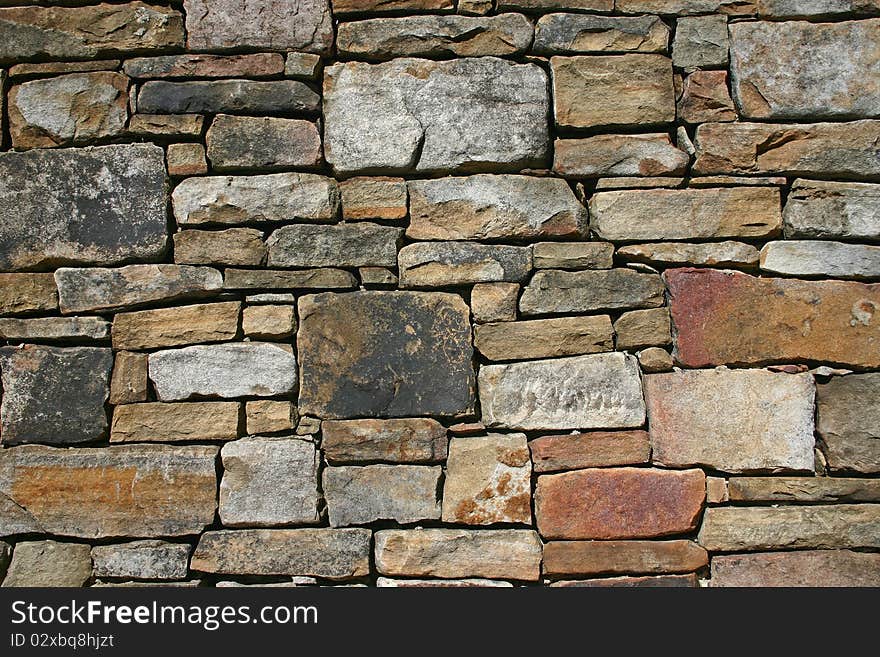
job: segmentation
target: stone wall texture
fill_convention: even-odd
[[[36,2],[7,0],[0,9],[0,579],[4,586],[190,585],[375,586],[879,586],[880,569],[880,3],[874,0],[147,0]]]

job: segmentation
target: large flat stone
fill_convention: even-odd
[[[703,548],[688,540],[650,541],[553,541],[546,544],[544,550],[544,574],[552,577],[639,574],[685,573],[698,570],[708,565],[708,554]]]
[[[533,51],[543,54],[650,52],[666,52],[670,30],[657,16],[615,17],[573,13],[554,13],[541,16],[536,25]]]
[[[487,245],[468,242],[421,242],[404,246],[397,255],[400,274],[400,286],[407,288],[423,288],[465,285],[494,282],[516,282],[524,280],[531,271],[531,250],[527,247],[500,245]]]
[[[829,468],[833,471],[852,471],[866,473],[880,473],[880,406],[876,403],[880,395],[880,374],[870,373],[836,377],[825,383],[817,386],[818,415],[817,428],[824,444]]]
[[[108,348],[80,347],[63,348],[26,345],[22,347],[0,347],[0,373],[2,377],[3,396],[0,408],[0,432],[4,446],[26,443],[73,444],[95,441],[106,437],[108,424],[104,406],[109,394],[109,381],[113,358]]]
[[[718,13],[736,16],[749,16],[754,14],[757,8],[755,0],[616,0],[615,9],[622,13],[654,13],[674,15],[685,15],[717,12]]]
[[[233,339],[238,331],[238,320],[241,309],[241,302],[221,302],[223,303],[204,304],[122,313],[117,313],[114,317],[112,333],[113,348],[117,350],[138,350],[153,349],[209,342],[218,342]]]
[[[488,426],[527,430],[593,428],[625,428],[642,426],[645,412],[636,358],[620,353],[607,353],[556,359],[484,366],[480,369],[479,380],[480,399],[484,422]]]
[[[442,293],[387,292],[364,291],[347,294],[324,294],[301,297],[299,301],[300,328],[296,342],[301,366],[300,413],[330,418],[373,417],[404,417],[422,415],[450,416],[472,411],[474,402],[474,380],[469,309],[460,296]]]
[[[4,587],[83,587],[92,574],[92,564],[89,546],[81,543],[65,543],[48,540],[44,541],[20,541],[15,547],[9,569],[2,585]]]
[[[323,289],[350,289],[357,286],[357,282],[354,276],[346,270],[331,268],[321,268],[302,270],[268,270],[240,269],[226,268],[224,274],[224,288],[229,289],[254,289],[262,291],[269,289],[281,289],[285,290],[296,289],[316,290]]]
[[[446,460],[448,439],[446,428],[435,420],[428,418],[402,418],[385,420],[369,419],[345,420],[327,420],[322,423],[322,452],[330,463],[350,463],[380,461],[399,463],[431,463]]]
[[[58,294],[53,274],[49,273],[0,273],[0,315],[24,315],[44,311],[55,311],[58,307]]]
[[[785,240],[766,243],[761,252],[760,267],[763,271],[779,274],[802,277],[825,277],[849,279],[880,279],[880,247],[867,245],[820,240]]]
[[[646,375],[644,382],[652,447],[652,462],[671,467],[702,466],[727,472],[755,472],[814,471],[814,408],[815,388],[812,375],[775,373],[764,370],[729,370],[717,369]]]
[[[269,117],[246,117],[221,114],[216,117],[206,135],[207,156],[215,171],[251,169],[272,170],[319,166],[322,160],[321,140],[317,124],[306,120]]]
[[[285,66],[284,57],[278,53],[254,53],[237,55],[187,54],[126,59],[122,66],[123,72],[130,77],[142,79],[196,77],[201,78],[255,78],[276,76],[283,73]]]
[[[333,5],[333,14],[370,13],[382,13],[408,11],[418,12],[425,11],[443,11],[454,10],[454,0],[334,0]]]
[[[9,319],[0,319],[0,339],[33,342],[52,340],[72,340],[85,341],[104,340],[110,336],[110,323],[98,317],[45,317],[23,319],[19,318]]]
[[[836,16],[841,14],[858,15],[876,15],[880,6],[876,0],[756,0],[759,16],[776,18],[827,17]]]
[[[848,550],[806,550],[790,552],[780,552],[715,556],[712,560],[710,586],[715,587],[880,587],[880,554],[855,552]]]
[[[111,443],[144,442],[169,442],[212,441],[230,440],[238,437],[238,428],[241,406],[240,402],[210,402],[164,403],[151,402],[122,404],[114,408],[110,439]]]
[[[397,248],[404,229],[363,222],[322,226],[304,224],[284,226],[274,231],[267,240],[268,249],[268,267],[338,267],[395,266],[397,262]]]
[[[583,313],[600,311],[663,306],[663,285],[658,275],[638,272],[631,269],[617,268],[617,269],[577,271],[543,270],[536,273],[524,290],[519,303],[520,312],[524,315]]]
[[[880,284],[837,281],[803,281],[788,279],[762,279],[730,271],[687,269],[673,269],[664,274],[670,297],[670,309],[676,334],[675,351],[677,361],[689,367],[703,367],[724,364],[756,364],[799,361],[816,361],[867,368],[880,366],[877,325],[872,321],[876,309],[880,307]]]
[[[753,267],[759,263],[759,250],[750,244],[733,241],[709,243],[687,243],[669,242],[627,245],[618,249],[617,254],[627,261],[641,262],[657,266],[685,266],[736,267]]]
[[[165,581],[186,579],[191,545],[150,540],[126,543],[94,546],[91,551],[91,556],[95,578],[120,578],[138,580],[158,580]]]
[[[601,135],[578,139],[556,139],[554,143],[554,155],[553,170],[561,175],[569,177],[637,176],[654,176],[679,175],[684,173],[690,161],[689,155],[674,146],[669,136],[664,133],[637,135]]]
[[[529,446],[535,472],[542,473],[597,467],[644,464],[649,462],[651,450],[648,433],[641,430],[629,431],[600,431],[559,435],[544,436],[530,441]]]
[[[153,537],[197,534],[214,521],[217,484],[215,468],[217,447],[172,447],[160,445],[127,445],[97,448],[59,449],[40,446],[24,446],[0,451],[0,536],[30,533],[44,533],[93,539],[111,537]]]
[[[536,359],[580,355],[613,350],[613,330],[609,315],[565,317],[512,322],[506,321],[476,325],[474,332],[474,347],[489,360],[496,361]]]
[[[783,212],[785,238],[830,239],[838,238],[880,240],[880,186],[866,183],[849,183],[797,180],[793,184]]]
[[[173,234],[175,262],[181,264],[251,266],[259,266],[264,263],[268,249],[263,239],[264,233],[258,229],[237,227],[224,230],[184,230]]]
[[[470,58],[441,61],[402,58],[378,65],[350,62],[327,67],[324,80],[325,157],[337,173],[364,171],[476,171],[489,168],[518,170],[524,167],[542,165],[549,142],[547,119],[548,106],[546,74],[535,64],[519,64],[495,58]],[[371,112],[363,112],[364,103],[369,103]]]
[[[824,502],[828,503],[841,502],[880,502],[880,480],[867,478],[827,477],[734,477],[728,480],[729,500],[736,502]]]
[[[129,261],[158,259],[164,251],[167,238],[166,199],[167,195],[163,150],[152,144],[130,144],[62,150],[37,150],[21,153],[0,153],[0,176],[4,181],[0,194],[0,213],[6,218],[0,226],[0,269],[49,268],[67,264],[119,264]]]
[[[137,100],[138,110],[143,113],[158,114],[218,113],[253,115],[303,113],[316,113],[320,107],[320,97],[304,82],[289,80],[255,81],[231,79],[227,80],[195,81],[149,81],[141,85]]]

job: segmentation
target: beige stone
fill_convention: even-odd
[[[145,114],[139,113],[133,115],[129,122],[128,131],[131,135],[150,137],[166,137],[170,136],[197,137],[201,135],[204,117],[198,114],[183,114],[167,115]]]
[[[235,402],[153,403],[123,404],[114,409],[110,439],[111,443],[148,442],[218,441],[235,439],[238,435],[238,428],[241,403]]]
[[[541,242],[533,245],[533,268],[538,269],[610,269],[613,265],[614,244],[602,242]]]
[[[604,135],[575,139],[557,139],[554,143],[554,153],[553,170],[563,176],[596,178],[606,176],[653,176],[680,175],[684,173],[690,161],[688,154],[673,145],[669,136],[664,133],[631,135]]]
[[[208,172],[208,167],[204,145],[197,143],[177,143],[168,145],[166,156],[167,167],[169,175],[176,176],[187,176],[204,174]]]
[[[614,331],[616,335],[616,349],[621,350],[633,350],[649,346],[663,346],[671,343],[671,322],[667,308],[657,308],[653,309],[636,310],[623,313],[614,323]]]
[[[613,335],[610,317],[606,315],[593,316],[553,318],[514,322],[510,321],[480,324],[475,327],[474,345],[479,352],[491,361],[522,360],[579,355],[613,350]]]
[[[295,333],[297,325],[294,306],[290,305],[260,305],[245,307],[242,313],[242,330],[246,336],[256,339],[281,339],[288,338]]]
[[[664,266],[685,266],[690,265],[716,267],[756,267],[759,261],[759,250],[750,244],[732,241],[710,243],[684,243],[668,242],[627,245],[618,249],[617,255],[628,261]]]
[[[804,550],[798,551],[713,556],[710,586],[717,587],[880,587],[880,554],[855,552],[850,550]]]
[[[635,574],[653,574],[691,572],[707,566],[709,561],[707,551],[691,541],[685,540],[651,541],[552,541],[546,544],[544,550],[544,574],[551,577]]]
[[[445,460],[447,453],[447,431],[438,421],[427,418],[402,418],[398,419],[385,419],[327,420],[322,423],[322,446],[326,459],[332,463],[351,463],[377,461],[400,463],[431,463]]]
[[[729,500],[741,502],[822,502],[830,503],[839,502],[880,502],[880,480],[872,479],[833,477],[734,477],[729,480]]]
[[[146,354],[142,354],[124,351],[116,353],[110,386],[109,402],[115,405],[146,401],[148,393],[148,358]]]
[[[471,310],[475,322],[482,322],[512,321],[516,319],[517,303],[520,286],[516,283],[502,283],[478,283],[472,288],[471,299]]]
[[[297,417],[295,405],[288,401],[264,400],[247,401],[245,405],[246,421],[246,430],[249,435],[253,435],[286,431],[294,431]]]
[[[115,315],[112,332],[113,345],[115,349],[139,350],[221,341],[233,339],[238,331],[238,319],[241,307],[240,302],[224,302],[218,303],[196,305],[121,313]]]
[[[405,219],[408,211],[408,199],[406,182],[402,178],[382,177],[354,177],[339,183],[342,205],[342,216],[345,221],[364,220],[378,220],[395,221]]]
[[[674,363],[672,356],[667,350],[659,347],[649,347],[638,352],[637,357],[642,371],[646,373],[653,373],[666,372],[673,369]]]
[[[54,278],[51,273],[0,273],[0,315],[19,315],[35,312],[56,310],[58,306],[58,294]]]
[[[224,230],[183,230],[173,235],[175,262],[187,264],[211,264],[241,266],[259,266],[265,261],[268,250],[263,238],[265,233],[253,228],[231,228]]]

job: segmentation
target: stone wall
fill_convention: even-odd
[[[148,581],[177,585],[580,586],[880,585],[880,2],[873,0],[188,0],[104,4],[0,1],[3,142],[0,157],[0,432],[0,576],[6,585],[110,585]]]

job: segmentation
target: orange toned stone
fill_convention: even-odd
[[[582,470],[539,477],[535,493],[536,513],[539,531],[545,539],[605,539],[648,538],[685,533],[695,529],[705,498],[705,475],[700,469],[674,471],[625,467],[619,468]]]
[[[125,351],[121,351],[116,354],[112,373],[109,398],[110,404],[127,404],[146,401],[148,393],[148,358],[146,354]]]
[[[623,574],[650,574],[692,572],[708,565],[708,552],[694,542],[686,540],[664,541],[564,541],[547,543],[544,548],[544,574],[551,576],[569,576]]]
[[[534,440],[529,443],[535,471],[541,473],[594,467],[628,465],[647,463],[650,457],[649,437],[647,432],[639,430],[610,432],[600,431],[576,434],[543,436]]]
[[[875,317],[880,309],[880,284],[836,281],[806,281],[786,279],[763,279],[736,272],[688,268],[669,270],[663,275],[670,293],[672,317],[676,335],[675,354],[678,362],[688,367],[703,367],[724,364],[764,364],[805,360],[868,368],[880,366],[880,318]]]

